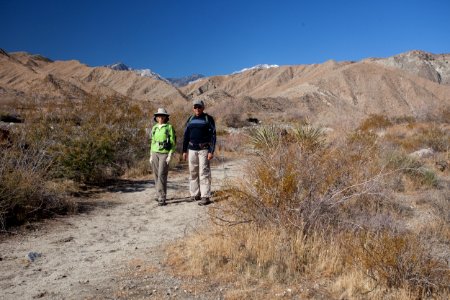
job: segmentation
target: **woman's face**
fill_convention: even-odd
[[[159,116],[156,116],[156,121],[157,119],[158,124],[164,124],[166,120],[166,116],[161,115],[157,115]]]

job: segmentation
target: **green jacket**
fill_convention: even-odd
[[[150,151],[160,153],[172,153],[176,151],[176,134],[174,129],[172,125],[168,123],[164,124],[163,123],[161,128],[158,127],[158,124],[155,124],[152,129],[151,140],[151,144]]]

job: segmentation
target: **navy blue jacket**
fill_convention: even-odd
[[[197,150],[208,149],[208,153],[214,153],[215,149],[216,139],[216,133],[215,122],[212,116],[211,116],[204,113],[198,117],[194,115],[188,119],[184,133],[183,146],[183,153],[188,151],[187,149],[193,150]]]

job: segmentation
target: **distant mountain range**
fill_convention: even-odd
[[[200,79],[205,77],[204,75],[198,74],[194,74],[192,75],[179,78],[167,78],[167,80],[173,84],[178,87],[182,87],[195,82]]]
[[[105,67],[118,71],[132,71],[137,74],[144,77],[148,77],[166,81],[166,79],[149,69],[134,69],[128,66],[121,62],[117,63],[105,66]]]
[[[181,87],[186,85],[198,79],[205,77],[204,75],[199,74],[195,74],[179,78],[165,78],[149,69],[134,69],[128,66],[121,62],[113,64],[104,66],[114,70],[121,71],[132,71],[141,76],[145,77],[149,77],[169,82],[177,87]]]
[[[418,50],[406,52],[387,58],[369,58],[355,62],[338,62],[331,60],[321,64],[275,66],[277,65],[260,65],[242,70],[228,75],[205,77],[198,74],[181,78],[164,78],[149,69],[135,70],[122,63],[101,67],[90,67],[74,60],[68,61],[53,61],[47,58],[22,52],[8,53],[0,49],[0,106],[21,101],[36,101],[40,99],[81,99],[95,94],[124,96],[135,101],[147,101],[177,110],[181,107],[188,107],[187,102],[195,98],[203,99],[206,103],[208,111],[217,116],[219,120],[227,114],[235,114],[246,117],[255,117],[263,121],[298,121],[304,119],[327,126],[352,126],[371,114],[380,114],[392,117],[412,116],[420,118],[424,118],[442,115],[442,111],[450,111],[450,54],[433,54]]]

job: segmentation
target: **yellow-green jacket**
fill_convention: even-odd
[[[158,124],[155,124],[152,129],[151,142],[150,152],[165,153],[172,153],[176,151],[176,134],[174,129],[172,125],[168,123],[162,124],[162,126],[160,129]]]

